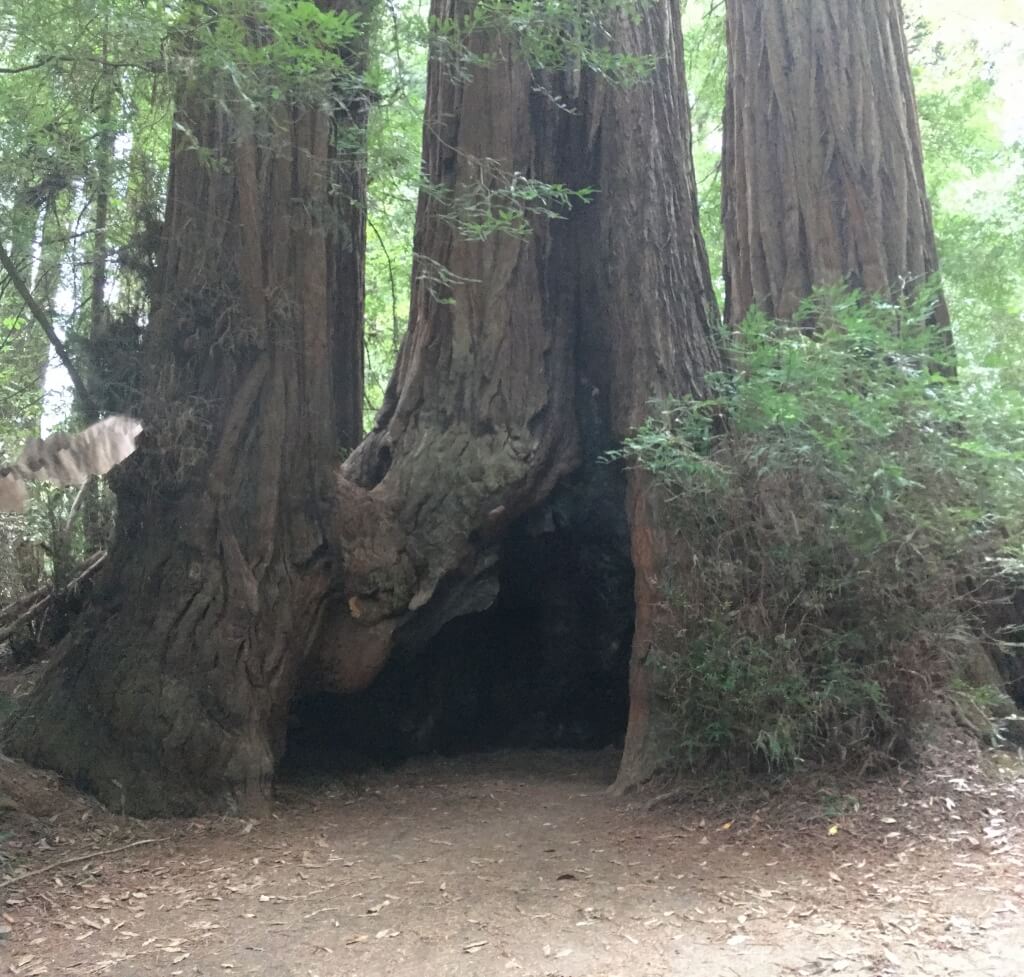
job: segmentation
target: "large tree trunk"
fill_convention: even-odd
[[[437,55],[430,64],[424,170],[435,191],[422,195],[417,223],[415,283],[409,332],[375,429],[342,468],[336,524],[344,559],[343,591],[325,619],[316,684],[346,693],[367,687],[397,648],[420,647],[449,620],[488,608],[497,597],[499,545],[516,518],[542,509],[569,476],[592,478],[596,459],[645,418],[650,400],[701,391],[703,373],[720,365],[713,339],[714,310],[706,258],[698,231],[677,3],[665,0],[605,20],[617,52],[657,58],[652,76],[626,87],[589,72],[532,73],[509,40],[487,34],[468,39],[475,53],[498,55],[493,67],[474,67],[471,80]],[[669,542],[658,526],[656,500],[642,474],[601,483],[628,518],[635,578],[636,622],[632,656],[630,723],[620,785],[647,777],[660,757],[660,719],[647,655],[657,639],[658,576]],[[462,237],[450,218],[459,201],[510,185],[515,175],[597,191],[592,203],[574,208],[564,221],[533,219],[527,236],[496,232],[481,242]],[[470,0],[434,0],[431,13],[442,20],[461,18],[475,6]]]
[[[264,805],[274,767],[283,746],[287,705],[330,581],[327,504],[340,437],[359,430],[359,418],[340,411],[332,394],[332,351],[359,345],[361,303],[334,307],[338,294],[357,294],[360,263],[338,253],[361,239],[362,201],[341,200],[333,115],[318,107],[281,104],[257,113],[247,102],[193,88],[180,99],[172,147],[171,175],[157,295],[143,353],[144,420],[140,450],[118,480],[120,510],[116,540],[93,599],[35,693],[8,725],[5,745],[11,753],[64,772],[114,806],[144,815]],[[349,183],[359,194],[366,183],[357,178]]]
[[[104,796],[141,812],[220,807],[229,799],[255,806],[265,799],[287,702],[308,642],[317,640],[303,673],[309,686],[349,693],[369,685],[395,652],[421,649],[448,621],[491,607],[498,593],[500,547],[514,523],[534,515],[541,532],[560,518],[553,501],[566,485],[592,501],[593,535],[616,547],[615,526],[628,520],[623,547],[635,570],[636,625],[632,656],[632,705],[622,785],[646,777],[660,757],[660,717],[647,655],[658,638],[658,576],[671,542],[657,526],[657,501],[643,476],[619,474],[595,462],[646,415],[650,399],[701,390],[703,373],[718,366],[709,275],[697,226],[677,3],[659,0],[605,19],[618,51],[655,57],[652,77],[627,88],[585,71],[531,72],[508,39],[479,33],[469,43],[497,59],[467,75],[438,56],[430,66],[424,169],[433,189],[421,198],[416,237],[417,262],[410,331],[376,426],[329,485],[322,484],[332,408],[321,353],[330,343],[320,304],[323,239],[275,191],[302,172],[305,152],[266,160],[244,132],[232,138],[227,176],[180,156],[170,194],[177,207],[198,208],[196,228],[179,227],[148,361],[213,430],[213,450],[196,458],[167,442],[146,450],[113,558],[116,565],[63,661],[13,727],[13,743],[21,754],[80,775]],[[502,190],[523,178],[597,189],[595,201],[554,221],[527,213],[530,234],[495,233],[480,241],[460,235],[452,214],[493,194],[502,210],[517,206]],[[288,122],[296,145],[324,154],[308,116]],[[433,0],[432,14],[447,20],[471,12],[473,0]],[[205,142],[221,147],[227,118],[207,117]],[[238,285],[221,294],[235,280],[216,256],[240,254]],[[187,471],[171,496],[165,480],[176,459]],[[339,577],[330,582],[332,553],[340,559]],[[318,501],[334,496],[328,522]]]
[[[899,0],[824,3],[819,0],[727,0],[728,84],[725,115],[723,183],[727,323],[738,323],[753,306],[776,319],[789,319],[816,286],[848,285],[889,298],[912,294],[934,277],[938,267],[930,209],[925,190],[920,135]],[[949,315],[940,299],[933,312],[934,324],[948,337]]]

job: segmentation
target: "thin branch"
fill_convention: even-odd
[[[140,846],[159,843],[170,839],[167,837],[138,840],[118,847],[71,857],[59,860],[41,868],[23,873],[18,876],[0,882],[0,888],[16,884],[28,878],[44,874],[58,868],[84,861],[122,852]]]
[[[56,63],[97,65],[106,69],[134,69],[157,72],[163,69],[159,62],[142,63],[136,62],[115,62],[96,57],[80,57],[65,55],[56,55],[15,67],[0,67],[0,75],[14,75],[40,69]]]
[[[0,74],[7,75],[13,75],[39,69],[49,64],[51,59],[47,59],[12,68],[0,67]]]
[[[106,557],[106,551],[99,551],[88,559],[84,568],[71,582],[59,590],[41,588],[17,602],[3,609],[0,620],[9,618],[12,613],[17,615],[6,625],[0,629],[0,641],[5,641],[22,625],[33,618],[51,604],[56,597],[70,593],[104,564]],[[26,601],[30,602],[26,608]]]
[[[88,478],[81,486],[76,494],[67,518],[64,528],[65,537],[69,535],[73,524],[74,519],[78,512],[85,495],[85,493],[90,484],[92,479]]]
[[[26,594],[0,609],[0,621],[6,620],[20,616],[25,609],[33,605],[48,594],[51,588],[49,584],[46,584]]]
[[[390,284],[392,315],[392,354],[397,354],[401,338],[401,331],[397,311],[398,305],[396,280],[392,260],[381,234],[367,214],[366,221],[376,238],[379,246],[386,260]]]
[[[82,377],[73,362],[66,346],[57,334],[50,316],[35,298],[1,241],[0,244],[0,265],[7,274],[10,280],[37,322],[43,330],[66,370],[83,407],[93,414],[98,416],[95,403],[88,390]]]

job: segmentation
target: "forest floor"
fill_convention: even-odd
[[[781,789],[692,787],[659,802],[652,793],[619,800],[606,793],[617,759],[611,753],[531,752],[423,760],[342,779],[324,772],[295,775],[281,786],[272,816],[258,822],[229,818],[142,822],[112,815],[51,777],[0,757],[0,784],[19,809],[0,814],[0,974],[133,977],[446,977],[664,977],[772,977],[776,975],[1019,975],[1024,973],[1024,768],[1012,757],[984,756],[850,787],[804,781]]]

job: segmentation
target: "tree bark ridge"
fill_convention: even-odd
[[[723,158],[723,203],[727,323],[739,323],[753,306],[772,318],[789,319],[815,287],[846,285],[889,299],[912,295],[931,281],[938,269],[931,213],[925,189],[920,133],[899,0],[866,0],[856,3],[820,3],[815,0],[731,0],[726,4],[729,58]],[[940,297],[933,311],[934,324],[948,336],[949,315]]]

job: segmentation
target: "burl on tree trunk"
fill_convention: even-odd
[[[823,3],[818,0],[727,0],[728,79],[724,131],[723,181],[726,299],[726,321],[735,325],[755,306],[770,317],[788,320],[816,286],[849,285],[888,299],[913,294],[935,276],[938,266],[931,214],[925,188],[920,132],[899,0],[860,0],[854,3]],[[948,339],[949,314],[940,299],[933,311],[934,323]]]
[[[335,530],[344,551],[343,599],[334,601],[325,620],[318,685],[344,692],[366,687],[398,646],[423,643],[450,619],[489,607],[496,597],[499,544],[507,527],[522,514],[542,508],[558,484],[619,441],[648,415],[650,401],[702,390],[703,374],[721,365],[712,336],[716,315],[696,210],[678,5],[657,1],[606,21],[617,53],[655,57],[654,71],[635,85],[615,85],[591,72],[533,72],[509,41],[484,34],[468,39],[474,53],[498,54],[493,68],[472,67],[470,78],[436,56],[429,72],[424,170],[433,190],[420,201],[410,330],[375,428],[342,468]],[[670,543],[659,527],[656,500],[643,476],[634,472],[617,487],[629,518],[636,604],[629,727],[619,786],[646,778],[661,758],[660,719],[648,658],[658,632],[658,575]],[[577,206],[561,220],[532,219],[529,234],[496,233],[481,242],[461,235],[451,216],[463,200],[476,202],[524,177],[596,191],[592,202]],[[464,16],[473,3],[435,0],[431,14],[446,20]]]
[[[653,73],[633,85],[617,85],[589,71],[532,71],[509,38],[479,32],[468,44],[491,59],[466,70],[435,52],[429,74],[423,169],[430,186],[419,201],[411,327],[375,428],[338,471],[330,465],[332,401],[325,369],[331,326],[321,304],[326,236],[308,224],[310,209],[277,193],[325,153],[315,115],[287,122],[302,151],[263,158],[258,143],[233,130],[227,143],[206,128],[203,145],[230,146],[230,173],[176,156],[164,298],[153,325],[150,368],[163,364],[179,405],[194,391],[198,421],[209,424],[209,405],[223,405],[202,438],[214,448],[190,462],[186,483],[168,488],[161,473],[181,452],[143,451],[147,477],[129,497],[110,571],[62,660],[14,724],[9,741],[21,755],[76,775],[106,799],[141,814],[264,803],[299,671],[308,687],[350,692],[367,687],[397,649],[421,647],[450,620],[490,607],[497,597],[499,547],[514,521],[542,510],[566,481],[599,468],[594,462],[648,415],[650,401],[701,390],[704,373],[719,367],[712,290],[697,221],[677,2],[656,0],[605,18],[616,52],[654,57]],[[628,520],[636,599],[629,726],[619,785],[629,786],[650,774],[661,758],[661,713],[648,655],[659,636],[658,578],[672,542],[658,525],[657,500],[642,474],[592,477]],[[460,232],[458,214],[520,206],[505,190],[525,180],[595,188],[594,200],[553,220],[523,211],[526,233],[497,232],[477,241]],[[442,21],[463,16],[472,0],[433,0],[431,13]],[[211,112],[205,125],[218,130],[230,120]],[[228,315],[240,294],[245,314]]]

